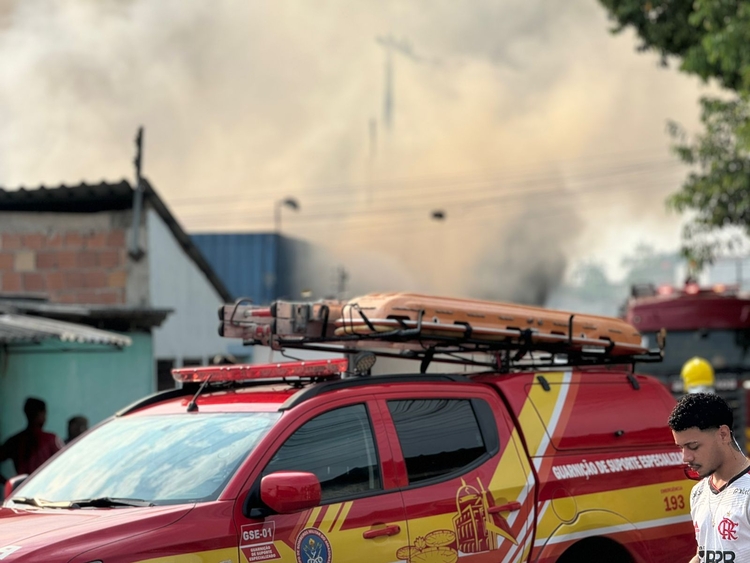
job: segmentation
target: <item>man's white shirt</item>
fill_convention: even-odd
[[[750,467],[729,481],[720,491],[714,488],[709,477],[703,479],[693,487],[690,498],[691,516],[693,521],[698,548],[699,562],[704,563],[750,563]]]

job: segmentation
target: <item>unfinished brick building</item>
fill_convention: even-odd
[[[99,310],[128,308],[170,310],[168,318],[154,333],[154,355],[159,387],[173,385],[168,367],[208,363],[216,355],[226,353],[227,343],[216,334],[215,322],[217,306],[232,300],[229,291],[147,180],[143,179],[142,197],[126,182],[0,191],[0,301],[9,299],[85,306]]]
[[[150,185],[145,179],[142,209],[134,214],[134,189],[126,182],[66,187],[8,190],[0,190],[0,292],[6,294],[23,294],[29,296],[43,296],[53,302],[93,304],[122,304],[142,306],[153,305],[150,292],[151,269],[158,266],[149,256],[154,253],[153,220],[157,217],[172,234],[174,240],[224,300],[230,297],[222,283]],[[133,216],[138,216],[138,226],[133,225]],[[137,239],[133,239],[133,228],[138,231]]]

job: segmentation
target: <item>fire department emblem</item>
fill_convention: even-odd
[[[308,528],[301,531],[297,537],[295,544],[296,563],[331,563],[332,559],[332,551],[330,543],[326,536],[319,530],[315,528]]]
[[[493,498],[485,489],[478,478],[476,487],[469,485],[462,481],[462,487],[457,491],[456,500],[457,513],[453,520],[459,551],[463,553],[478,553],[496,549],[498,536],[518,544],[506,519],[499,514],[490,514],[489,508],[495,504]]]
[[[506,519],[498,513],[491,513],[490,508],[495,506],[495,501],[492,496],[484,487],[481,480],[476,478],[476,486],[468,484],[462,479],[462,484],[456,494],[456,513],[452,518],[454,530],[444,529],[433,530],[423,536],[418,536],[412,545],[403,546],[396,551],[396,558],[410,563],[457,563],[461,555],[481,553],[498,549],[500,539],[506,539],[515,545],[519,545]]]
[[[717,530],[723,540],[737,540],[737,532],[738,524],[727,517],[725,517],[718,523]]]

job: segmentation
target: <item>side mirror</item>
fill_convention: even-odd
[[[321,488],[320,483],[314,474],[306,472],[281,471],[273,473],[262,478],[260,486],[260,496],[262,501],[276,513],[285,514],[296,512],[319,506],[321,499]]]
[[[6,499],[10,498],[12,492],[16,489],[28,478],[28,474],[21,474],[8,479],[5,484],[4,489],[4,498]]]

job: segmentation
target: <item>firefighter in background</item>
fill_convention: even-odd
[[[683,383],[685,393],[715,393],[715,377],[714,370],[710,363],[704,359],[699,357],[693,357],[684,364],[681,371],[681,376]]]

